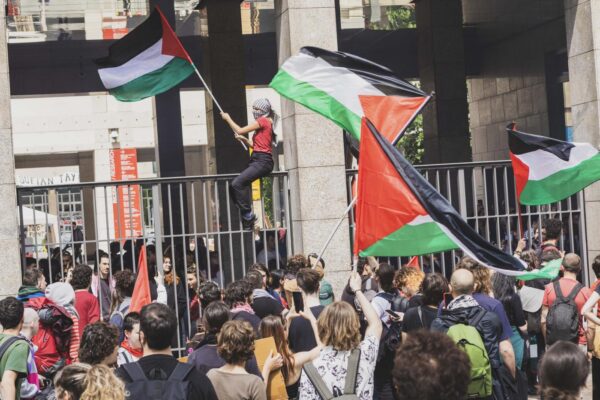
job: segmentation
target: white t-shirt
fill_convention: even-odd
[[[313,361],[313,364],[327,386],[336,397],[342,395],[345,386],[345,382],[350,351],[336,351],[330,346],[326,346],[322,350],[318,358]],[[377,359],[379,343],[379,339],[372,335],[366,337],[360,344],[360,348],[361,352],[356,385],[356,394],[360,400],[372,400],[374,392],[374,372]],[[303,370],[300,380],[299,395],[299,400],[322,400]]]

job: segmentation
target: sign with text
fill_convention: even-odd
[[[140,237],[143,233],[140,200],[140,189],[139,185],[119,185],[113,189],[113,216],[115,237],[121,239]],[[111,181],[121,181],[134,180],[138,178],[137,159],[137,152],[135,148],[126,148],[122,149],[110,149],[110,156]]]

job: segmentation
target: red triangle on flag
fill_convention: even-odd
[[[427,103],[431,97],[374,96],[359,96],[364,115],[375,127],[390,143],[395,144],[409,125]]]
[[[129,312],[141,312],[142,307],[152,302],[150,288],[146,255],[146,247],[142,245],[139,258],[137,276],[133,292],[129,309]]]
[[[362,118],[360,153],[358,169],[358,180],[356,217],[355,252],[361,251],[396,231],[420,215],[424,216],[428,214],[396,169],[368,129],[366,118]]]
[[[408,267],[410,267],[415,268],[420,270],[421,268],[419,261],[419,257],[417,256],[413,256],[406,265]]]

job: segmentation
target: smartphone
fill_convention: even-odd
[[[390,317],[394,318],[392,319],[400,320],[404,319],[403,318],[404,313],[397,313],[389,309],[384,311],[391,316]]]

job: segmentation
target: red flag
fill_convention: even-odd
[[[421,269],[418,256],[413,256],[406,265],[409,267],[415,268],[420,270]]]
[[[140,312],[142,307],[152,302],[151,297],[146,256],[146,249],[143,245],[140,252],[138,267],[138,273],[129,309],[129,312]]]

